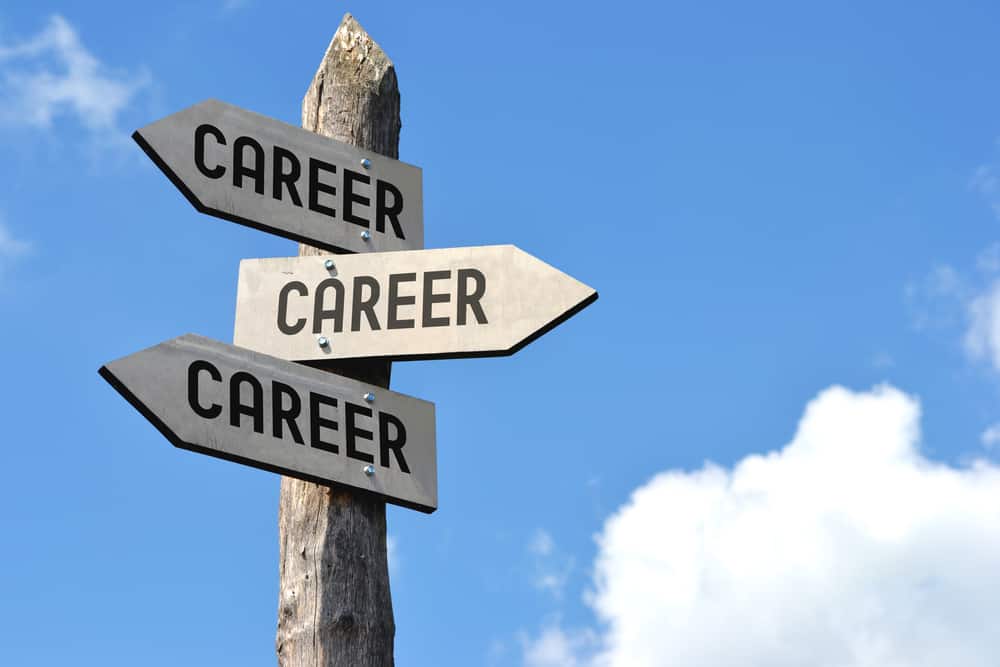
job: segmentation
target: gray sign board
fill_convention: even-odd
[[[337,375],[194,335],[190,333],[104,365],[98,372],[175,446],[321,484],[345,486],[381,497],[386,501],[430,513],[437,508],[437,479],[434,404]]]
[[[336,252],[371,252],[420,249],[424,247],[421,169],[215,100],[207,100],[135,131],[133,138],[198,211]]]
[[[358,358],[425,359],[429,358],[509,355],[595,301],[597,291],[517,248],[506,245],[369,254],[243,260],[240,265],[234,344],[286,359],[308,361]]]

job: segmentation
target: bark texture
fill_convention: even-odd
[[[279,503],[280,585],[276,649],[280,667],[392,667],[394,627],[387,563],[385,502],[283,476]],[[302,124],[305,129],[397,159],[400,124],[397,80],[392,62],[350,14],[345,15],[303,100]],[[391,364],[377,361],[347,361],[323,367],[337,373],[388,388]],[[328,254],[304,243],[299,249],[299,256]]]

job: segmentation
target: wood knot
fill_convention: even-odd
[[[355,617],[352,613],[344,613],[334,619],[333,626],[340,631],[348,632],[353,630],[357,625]]]

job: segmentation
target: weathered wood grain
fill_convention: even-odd
[[[391,667],[393,663],[394,622],[388,576],[385,506],[383,502],[284,476],[279,500],[280,585],[276,649],[281,667]],[[303,101],[302,124],[304,128],[396,159],[398,155],[400,97],[393,63],[350,14],[346,14],[336,32]],[[346,376],[388,388],[391,368],[388,362],[350,361],[324,367]],[[300,256],[326,254],[317,248],[300,244]]]

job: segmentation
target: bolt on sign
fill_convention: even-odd
[[[432,403],[316,369],[194,335],[190,333],[107,364],[98,372],[176,447],[323,484],[334,484],[377,495],[389,502],[429,513],[437,508],[435,409]]]
[[[207,100],[135,131],[132,137],[198,211],[335,252],[370,252],[420,249],[424,247],[421,169],[216,100]]]
[[[418,359],[509,355],[597,300],[598,292],[512,245],[504,245],[388,253],[244,260],[240,263],[234,344],[298,362],[353,358]]]

